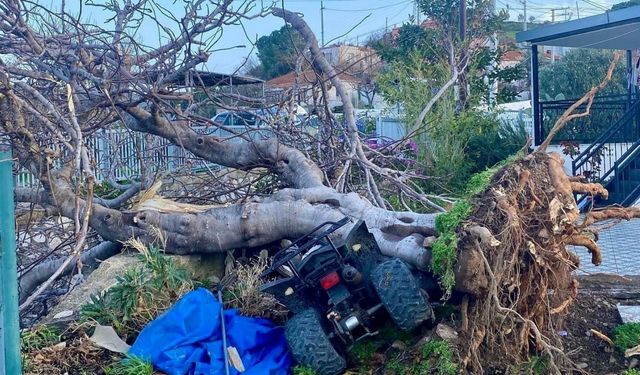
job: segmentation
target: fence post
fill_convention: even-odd
[[[2,338],[2,368],[0,374],[13,375],[21,374],[20,337],[18,302],[17,267],[16,252],[14,200],[11,152],[0,148],[0,199],[0,308],[2,317],[0,331]]]

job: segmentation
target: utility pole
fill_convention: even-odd
[[[562,8],[555,8],[551,9],[551,24],[555,23],[556,10],[560,10],[564,11],[564,18],[565,22],[567,18],[567,13],[568,7],[564,7]],[[552,46],[552,50],[551,63],[555,63],[556,50],[556,46]]]
[[[459,0],[459,10],[460,14],[459,27],[459,34],[460,42],[462,49],[460,56],[461,65],[464,65],[464,63],[467,59],[466,52],[464,48],[466,33],[466,0]],[[459,110],[463,110],[466,105],[467,91],[467,86],[466,71],[464,70],[459,73],[459,90],[458,94],[459,102]]]
[[[523,12],[524,16],[523,25],[523,30],[525,31],[529,30],[528,29],[527,21],[528,23],[527,16],[527,4],[526,0],[523,0],[522,2],[524,11]]]
[[[488,104],[490,108],[497,104],[496,100],[498,92],[498,83],[496,79],[490,81],[489,75],[497,68],[495,59],[492,60],[487,68],[487,73],[485,78],[487,85],[489,89],[488,96]],[[493,56],[497,58],[498,40],[498,36],[495,31],[490,38],[490,48]],[[491,1],[492,10],[492,14],[497,15],[496,0]],[[525,13],[525,26],[526,24],[526,11]],[[525,28],[526,31],[526,25]]]
[[[421,11],[420,10],[420,0],[416,0],[416,11],[417,25],[419,26],[421,24],[420,15]]]
[[[466,0],[461,0],[459,1],[460,13],[460,23],[459,27],[460,39],[464,40],[466,33]]]
[[[325,45],[324,25],[324,9],[323,0],[321,0],[320,3],[321,22],[321,39],[322,47],[326,46]]]
[[[555,46],[552,46],[551,60],[551,64],[554,64],[555,62]],[[551,9],[552,15],[551,23],[554,24],[555,22],[555,13],[556,9],[554,8],[555,9]]]

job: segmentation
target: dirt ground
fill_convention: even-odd
[[[570,358],[587,372],[595,375],[604,374],[619,374],[624,370],[629,368],[630,362],[619,350],[609,348],[608,344],[591,333],[590,329],[597,330],[613,339],[613,329],[622,322],[616,307],[617,304],[639,304],[640,300],[636,295],[640,292],[640,284],[630,284],[627,292],[618,289],[621,283],[604,275],[595,275],[581,281],[581,291],[576,301],[570,310],[565,323],[564,330],[566,334],[563,340],[565,352],[569,354]],[[608,284],[616,285],[616,290],[609,289]],[[565,335],[562,331],[558,334]]]

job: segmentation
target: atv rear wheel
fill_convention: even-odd
[[[397,326],[404,330],[410,330],[415,328],[428,319],[433,318],[433,312],[427,297],[423,294],[416,281],[409,267],[402,261],[396,258],[393,258],[378,265],[373,271],[371,275],[371,281],[382,303]]]
[[[311,368],[319,375],[337,375],[342,374],[346,367],[346,361],[344,357],[339,354],[333,346],[323,327],[319,313],[314,309],[307,309],[295,315],[286,322],[285,329],[285,333],[289,347],[296,361],[302,365]]]

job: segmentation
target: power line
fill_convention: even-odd
[[[608,12],[609,8],[602,5],[593,0],[581,0],[584,1],[586,3],[591,5],[597,8],[599,8]]]
[[[394,7],[412,2],[414,0],[406,0],[401,2],[393,4],[381,6],[380,7],[364,9],[343,9],[327,8],[323,8],[326,10],[342,12],[361,12],[378,10],[387,8]]]

